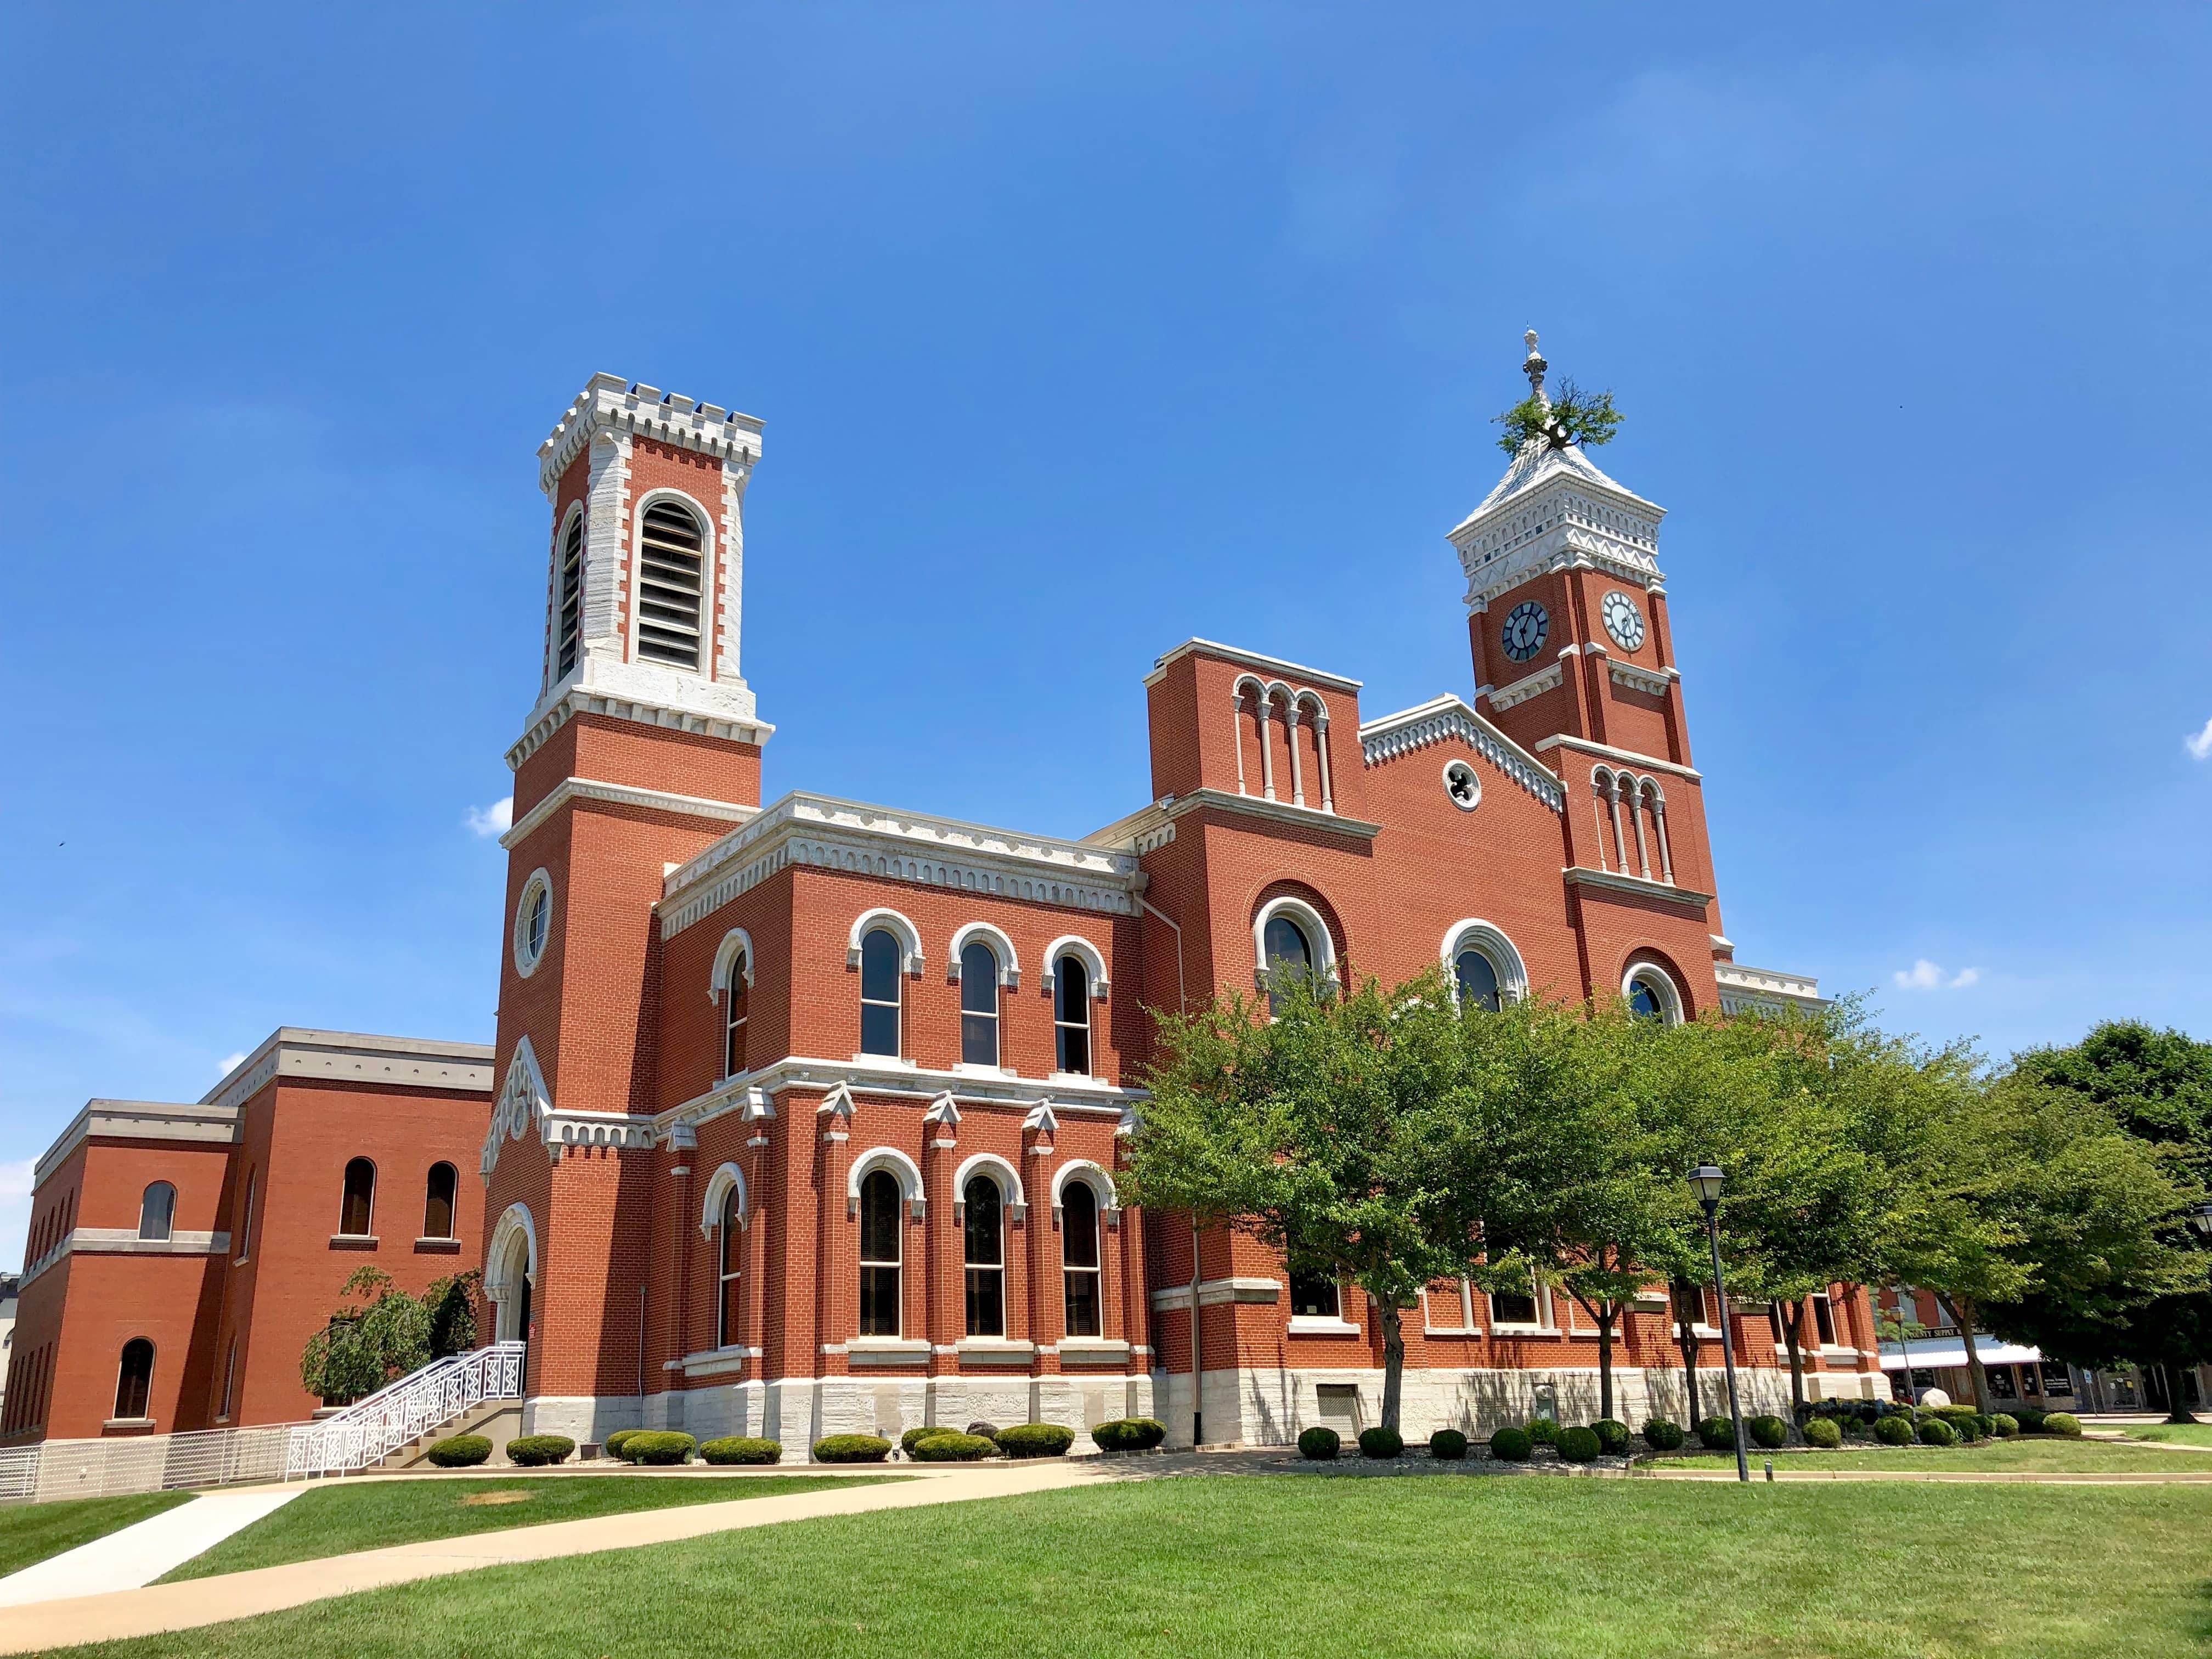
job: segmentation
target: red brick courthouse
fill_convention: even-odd
[[[1440,963],[1464,997],[1624,993],[1655,1018],[1814,998],[1812,980],[1736,965],[1724,931],[1656,547],[1661,513],[1571,448],[1528,447],[1449,538],[1464,574],[1474,687],[1393,713],[1363,710],[1358,679],[1198,639],[1170,648],[1145,677],[1152,769],[1148,799],[1117,822],[1073,841],[793,791],[762,804],[763,721],[739,665],[744,495],[762,448],[758,421],[606,375],[593,376],[538,453],[550,516],[542,690],[519,738],[494,1048],[285,1030],[198,1106],[94,1101],[41,1163],[3,1432],[9,1442],[301,1417],[296,1357],[354,1266],[372,1259],[407,1284],[480,1261],[501,1338],[526,1337],[529,1425],[588,1440],[635,1424],[774,1436],[794,1455],[825,1432],[1158,1414],[1177,1442],[1284,1442],[1309,1424],[1371,1422],[1380,1406],[1381,1337],[1358,1292],[1291,1278],[1249,1240],[1119,1207],[1111,1176],[1141,1096],[1152,1007],[1190,1006],[1286,963],[1328,976],[1346,958],[1389,981]],[[1596,1342],[1565,1297],[1488,1294],[1434,1285],[1407,1323],[1407,1436],[1544,1410],[1595,1415]],[[1685,1411],[1663,1296],[1626,1316],[1620,1415]],[[1862,1297],[1819,1307],[1816,1393],[1872,1394],[1881,1376]],[[1755,1400],[1787,1398],[1767,1309],[1728,1310]]]

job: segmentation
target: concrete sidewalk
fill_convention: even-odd
[[[1972,1484],[2112,1485],[2212,1484],[2212,1471],[2074,1473],[2008,1471],[1831,1469],[1787,1471],[1778,1469],[1772,1478],[1775,1482],[1893,1481]],[[1640,1470],[1634,1478],[1673,1480],[1737,1482],[1738,1476],[1733,1469]],[[1765,1477],[1754,1467],[1752,1484],[1765,1484]]]
[[[788,1521],[1023,1494],[1115,1479],[1091,1460],[1054,1460],[945,1467],[900,1483],[641,1511],[418,1543],[201,1579],[38,1602],[12,1611],[0,1624],[0,1654],[22,1653],[211,1625],[362,1590],[484,1567],[676,1541],[720,1532]],[[203,1498],[168,1514],[179,1514],[211,1500]]]
[[[289,1502],[305,1488],[295,1487],[238,1493],[216,1493],[199,1497],[0,1578],[0,1607],[12,1607],[47,1601],[87,1597],[143,1587]]]

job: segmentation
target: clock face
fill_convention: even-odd
[[[1508,658],[1518,663],[1532,658],[1545,642],[1548,629],[1548,616],[1543,605],[1531,599],[1517,605],[1508,616],[1502,629],[1502,641]]]
[[[1607,594],[1602,603],[1602,617],[1606,629],[1613,640],[1624,648],[1632,651],[1641,647],[1645,634],[1644,621],[1638,608],[1629,594],[1617,590]]]

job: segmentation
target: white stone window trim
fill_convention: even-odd
[[[628,507],[628,546],[624,580],[626,592],[625,660],[712,681],[718,653],[717,624],[721,611],[717,549],[717,519],[697,497],[674,487],[657,486],[635,495]],[[641,590],[644,577],[643,544],[647,512],[663,500],[681,504],[691,513],[702,535],[699,668],[688,670],[676,664],[642,657],[639,649],[641,619]]]
[[[1294,896],[1284,895],[1269,901],[1255,913],[1252,935],[1255,950],[1255,984],[1264,992],[1268,969],[1264,935],[1268,923],[1279,915],[1286,917],[1299,924],[1316,957],[1314,970],[1322,988],[1333,992],[1338,988],[1335,949],[1330,931],[1317,910],[1311,904]]]
[[[875,907],[863,912],[854,922],[848,934],[848,968],[858,969],[860,964],[862,943],[868,933],[878,927],[890,932],[899,943],[902,952],[902,970],[908,978],[919,978],[922,972],[924,959],[920,933],[913,922],[897,910],[885,907]]]
[[[583,674],[586,657],[586,631],[584,623],[583,586],[590,554],[586,501],[580,498],[572,502],[557,526],[551,547],[550,579],[549,586],[549,616],[544,674],[546,692]],[[578,580],[578,644],[576,665],[565,677],[558,672],[560,644],[563,554],[570,526],[581,517],[586,519],[584,544],[580,550]]]
[[[1431,1304],[1435,1293],[1432,1288],[1425,1286],[1422,1294],[1422,1308],[1424,1317],[1424,1334],[1428,1335],[1480,1336],[1484,1330],[1474,1316],[1474,1303],[1476,1292],[1470,1279],[1462,1277],[1455,1280],[1458,1323],[1442,1326],[1433,1322]]]
[[[1007,989],[1019,989],[1020,974],[1018,956],[1012,941],[1001,929],[988,922],[977,921],[963,925],[951,937],[947,960],[947,982],[957,984],[961,981],[963,952],[969,943],[982,942],[991,950],[996,960],[1000,984]]]
[[[1070,933],[1056,938],[1045,950],[1042,975],[1042,990],[1049,994],[1056,989],[1057,964],[1063,957],[1073,956],[1083,963],[1090,977],[1093,1001],[1106,1002],[1109,995],[1109,978],[1104,954],[1091,941],[1079,935]]]
[[[1525,964],[1517,949],[1503,929],[1480,917],[1466,917],[1455,923],[1443,933],[1440,948],[1440,960],[1447,983],[1457,999],[1455,962],[1462,951],[1471,945],[1486,958],[1496,973],[1502,994],[1510,1000],[1520,1000],[1528,994],[1528,982]]]
[[[1079,1180],[1091,1187],[1098,1202],[1102,1221],[1111,1226],[1118,1221],[1120,1208],[1111,1175],[1096,1162],[1086,1159],[1072,1159],[1061,1164],[1054,1172],[1050,1188],[1053,1222],[1056,1229],[1061,1222],[1064,1188],[1071,1180]]]
[[[1465,812],[1472,812],[1480,806],[1482,796],[1482,786],[1480,774],[1471,763],[1462,757],[1455,757],[1446,762],[1440,775],[1447,798],[1456,809]],[[1453,787],[1454,777],[1463,774],[1470,786],[1470,796],[1464,799]]]
[[[1288,1318],[1287,1334],[1293,1336],[1328,1335],[1332,1336],[1358,1336],[1363,1329],[1359,1323],[1335,1316],[1292,1315]]]
[[[726,934],[718,947],[713,964],[708,992],[709,1004],[719,1006],[725,990],[732,963],[741,951],[745,963],[744,984],[749,991],[756,981],[757,957],[748,931],[742,927],[732,927]]]
[[[1670,972],[1655,959],[1645,956],[1632,957],[1624,970],[1620,988],[1624,1000],[1630,997],[1639,980],[1652,986],[1658,992],[1663,1021],[1669,1025],[1679,1025],[1685,1020],[1684,1004],[1680,988]]]
[[[734,1189],[738,1198],[738,1218],[740,1227],[749,1225],[749,1197],[743,1173],[734,1162],[725,1161],[717,1168],[707,1183],[703,1195],[700,1229],[703,1238],[711,1237],[720,1221],[724,1199]]]
[[[956,1227],[964,1224],[964,1194],[971,1180],[979,1176],[989,1178],[999,1188],[1003,1210],[1008,1220],[1023,1220],[1026,1212],[1025,1192],[1016,1165],[998,1154],[984,1152],[972,1155],[959,1164],[952,1180],[951,1194]]]
[[[909,1219],[921,1220],[926,1216],[926,1200],[921,1172],[909,1155],[892,1146],[878,1146],[860,1155],[852,1164],[848,1180],[848,1220],[857,1218],[862,1185],[867,1176],[880,1169],[891,1172],[908,1207]]]
[[[520,977],[529,978],[543,961],[551,942],[556,920],[553,911],[550,872],[541,866],[526,879],[519,896],[514,918],[512,943],[514,963]],[[534,951],[529,948],[528,922],[537,896],[542,893],[546,900],[546,924],[544,937]]]
[[[1493,1292],[1485,1291],[1492,1319],[1492,1334],[1498,1336],[1558,1336],[1565,1334],[1558,1322],[1557,1310],[1551,1286],[1538,1279],[1532,1269],[1530,1275],[1531,1297],[1537,1314],[1536,1322],[1506,1322],[1497,1319]]]

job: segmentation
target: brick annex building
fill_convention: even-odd
[[[1373,715],[1355,678],[1194,638],[1166,652],[1146,677],[1152,779],[1144,805],[1076,841],[793,792],[762,804],[763,722],[739,668],[743,497],[762,447],[757,420],[599,374],[538,452],[551,518],[542,691],[519,737],[494,1048],[283,1030],[199,1106],[94,1101],[40,1164],[5,1437],[145,1432],[305,1416],[296,1358],[353,1267],[374,1259],[407,1285],[480,1261],[499,1338],[527,1340],[527,1425],[594,1441],[623,1425],[769,1435],[795,1455],[825,1432],[1158,1414],[1176,1442],[1283,1442],[1308,1424],[1371,1421],[1380,1404],[1380,1335],[1360,1293],[1291,1277],[1250,1239],[1118,1207],[1111,1172],[1138,1110],[1154,1008],[1190,1007],[1285,967],[1330,977],[1346,958],[1390,981],[1439,963],[1467,998],[1622,994],[1654,1018],[1815,997],[1812,980],[1736,966],[1721,917],[1656,546],[1661,509],[1610,480],[1578,448],[1530,444],[1449,538],[1463,571],[1475,690]],[[1543,1410],[1595,1414],[1595,1340],[1565,1297],[1486,1294],[1434,1285],[1407,1322],[1407,1434]],[[1671,1315],[1660,1295],[1623,1318],[1620,1414],[1684,1413]],[[1863,1298],[1816,1298],[1814,1393],[1873,1394],[1880,1376]],[[1787,1398],[1767,1309],[1729,1310],[1753,1399]]]

